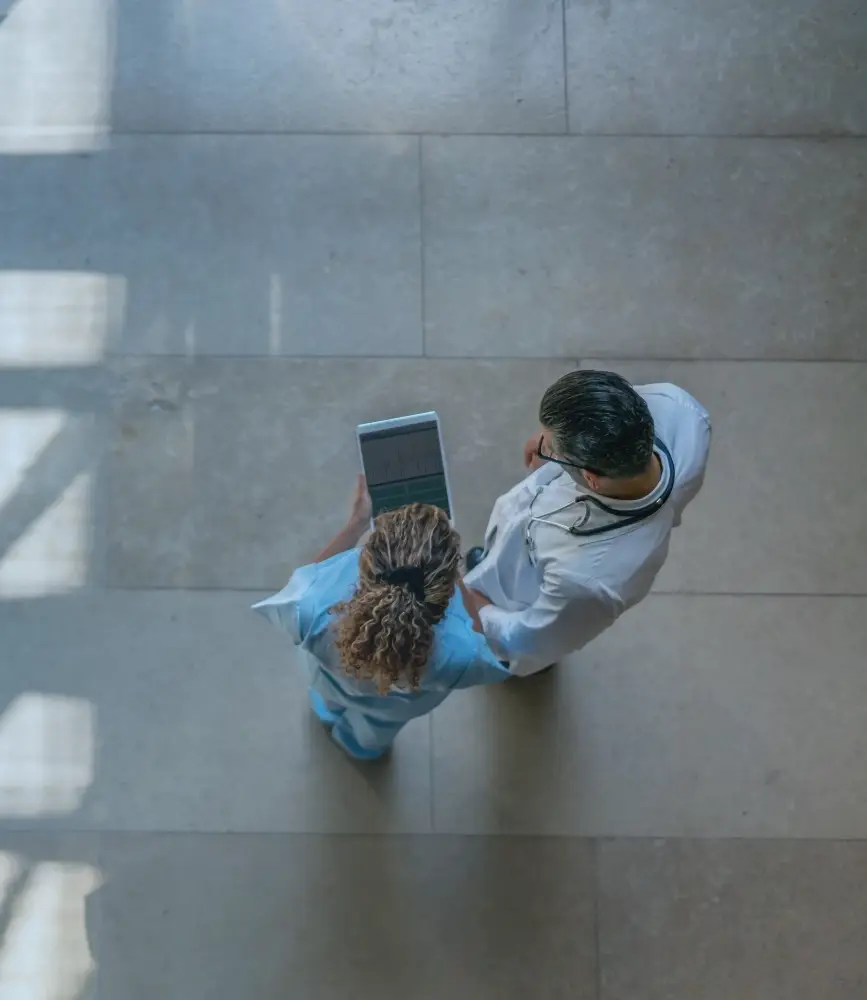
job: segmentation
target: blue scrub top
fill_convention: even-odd
[[[483,635],[475,631],[458,589],[455,593],[442,621],[435,626],[432,653],[420,679],[419,689],[415,691],[393,690],[383,696],[371,681],[357,679],[344,673],[333,643],[331,607],[351,597],[357,585],[359,552],[353,548],[320,563],[305,566],[297,570],[282,591],[252,606],[255,610],[292,637],[311,657],[311,686],[329,703],[362,710],[367,717],[390,722],[405,722],[429,712],[446,698],[451,690],[502,681],[511,676],[489,647]]]

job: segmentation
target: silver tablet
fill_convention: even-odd
[[[358,425],[357,432],[362,465],[372,502],[374,516],[416,502],[439,506],[453,521],[453,509],[446,465],[442,447],[438,415],[432,411],[423,413]]]

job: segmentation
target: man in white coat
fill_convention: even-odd
[[[565,375],[547,390],[540,405],[541,431],[525,445],[525,463],[531,474],[496,502],[486,532],[484,548],[470,550],[465,582],[474,597],[488,643],[518,677],[538,672],[587,644],[648,593],[667,555],[671,532],[702,485],[712,437],[708,412],[687,392],[669,383],[633,387],[616,373],[583,369]]]

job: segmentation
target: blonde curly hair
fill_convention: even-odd
[[[434,627],[444,616],[458,581],[461,564],[460,538],[441,509],[426,504],[413,504],[378,516],[359,558],[359,580],[354,596],[330,609],[335,616],[335,643],[343,668],[350,676],[374,682],[383,695],[393,688],[416,690],[433,645]]]

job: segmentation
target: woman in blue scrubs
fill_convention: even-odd
[[[386,752],[402,727],[412,719],[429,713],[455,689],[502,681],[510,675],[487,645],[475,609],[462,584],[460,538],[441,509],[417,503],[379,516],[363,545],[359,545],[370,526],[371,506],[363,476],[359,478],[347,524],[312,564],[297,569],[284,590],[253,607],[285,632],[306,652],[310,673],[309,697],[312,710],[331,731],[333,739],[352,757],[371,761]]]

